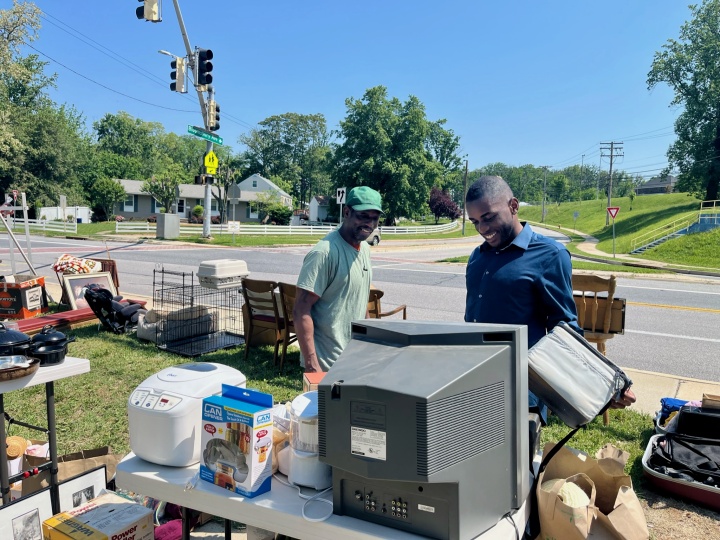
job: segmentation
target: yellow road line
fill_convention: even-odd
[[[720,313],[720,310],[716,309],[684,306],[678,306],[661,304],[657,304],[638,302],[627,302],[627,305],[632,305],[648,307],[661,308],[680,310],[694,311],[714,313]]]

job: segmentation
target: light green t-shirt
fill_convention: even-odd
[[[366,242],[361,242],[359,251],[345,241],[337,229],[318,242],[305,257],[297,283],[298,287],[314,293],[320,297],[311,310],[314,327],[314,343],[320,366],[325,372],[334,364],[351,338],[351,321],[365,319],[372,276],[369,247]]]

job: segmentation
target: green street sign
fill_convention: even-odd
[[[223,138],[216,135],[196,126],[188,125],[188,133],[198,137],[212,142],[219,145],[223,145]]]

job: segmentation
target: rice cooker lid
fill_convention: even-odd
[[[190,363],[169,367],[159,372],[154,376],[164,383],[170,383],[174,392],[189,396],[204,397],[220,391],[222,383],[234,384],[228,380],[228,371],[236,371],[225,365],[212,363]]]
[[[297,418],[310,419],[318,416],[318,391],[310,391],[298,396],[292,401],[291,408],[293,416]]]

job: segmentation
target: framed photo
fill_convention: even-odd
[[[50,492],[50,488],[48,487],[29,496],[18,499],[6,505],[0,506],[0,537],[4,540],[43,540],[42,523],[53,516]]]
[[[93,499],[101,493],[106,487],[106,467],[103,465],[66,480],[59,484],[59,499],[60,511],[64,512],[69,511],[82,505]]]
[[[89,307],[84,297],[84,293],[83,289],[89,285],[96,285],[108,290],[113,294],[113,296],[117,295],[117,291],[114,285],[110,272],[93,272],[95,273],[72,274],[63,274],[64,286],[65,292],[72,309],[79,309]]]

